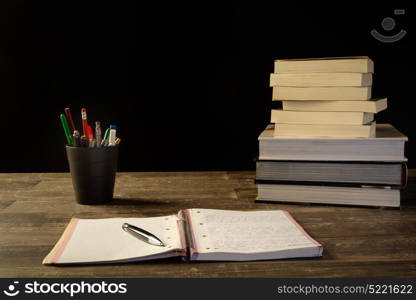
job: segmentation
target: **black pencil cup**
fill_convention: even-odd
[[[75,194],[76,201],[80,204],[86,204],[90,205],[97,204],[104,204],[112,201],[113,195],[117,168],[118,152],[118,146],[114,146],[99,148],[76,147],[66,146],[66,150]]]

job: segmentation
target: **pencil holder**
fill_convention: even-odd
[[[66,146],[66,151],[75,194],[76,201],[81,204],[104,204],[112,201],[117,168],[118,152],[118,146],[114,146],[99,148],[76,147]]]

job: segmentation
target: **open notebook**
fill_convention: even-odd
[[[176,215],[146,218],[72,219],[58,242],[44,260],[42,264],[65,264],[125,262],[146,260],[180,256],[193,261],[201,260],[210,261],[238,261],[261,260],[308,257],[318,257],[322,255],[323,248],[319,243],[310,237],[288,212],[280,210],[258,211],[234,211],[207,209],[187,209],[181,211]],[[122,229],[122,223],[128,223],[146,230],[160,238],[164,242],[165,247],[153,246],[138,239]]]

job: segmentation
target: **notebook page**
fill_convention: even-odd
[[[96,219],[73,219],[61,239],[49,255],[45,258],[44,263],[86,263],[124,260],[161,254],[182,249],[177,224],[177,216],[168,216],[149,218],[118,218]],[[122,229],[122,223],[127,223],[144,229],[152,233],[161,239],[166,245],[165,247],[153,246],[138,239]]]
[[[302,228],[297,224],[287,212],[278,210],[270,211],[253,211],[247,212],[204,209],[191,209],[189,211],[196,251],[200,253],[220,252],[225,253],[256,253],[273,252],[285,250],[308,248],[317,248],[321,245],[315,241],[304,232]]]

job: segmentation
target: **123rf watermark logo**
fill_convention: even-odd
[[[8,296],[12,297],[18,295],[20,292],[21,291],[17,289],[17,285],[19,284],[19,281],[14,281],[13,283],[8,285],[7,289],[3,290],[3,293]]]
[[[64,282],[41,282],[36,280],[31,282],[27,282],[19,285],[19,280],[9,284],[6,289],[3,290],[4,295],[11,297],[17,296],[19,294],[23,294],[27,295],[34,294],[59,294],[68,295],[72,297],[79,294],[127,294],[127,283],[108,283],[104,281],[96,282],[92,283],[83,281],[79,282],[72,282],[68,283]]]
[[[369,33],[376,39],[381,42],[386,43],[393,43],[398,41],[402,39],[407,33],[404,29],[399,30],[396,34],[390,35],[386,35],[382,33],[381,33],[375,29],[374,29]],[[391,32],[396,26],[396,22],[394,18],[390,17],[386,17],[382,20],[381,24],[383,29],[385,33]],[[405,9],[395,9],[394,11],[394,15],[399,16],[404,16],[405,14]]]

